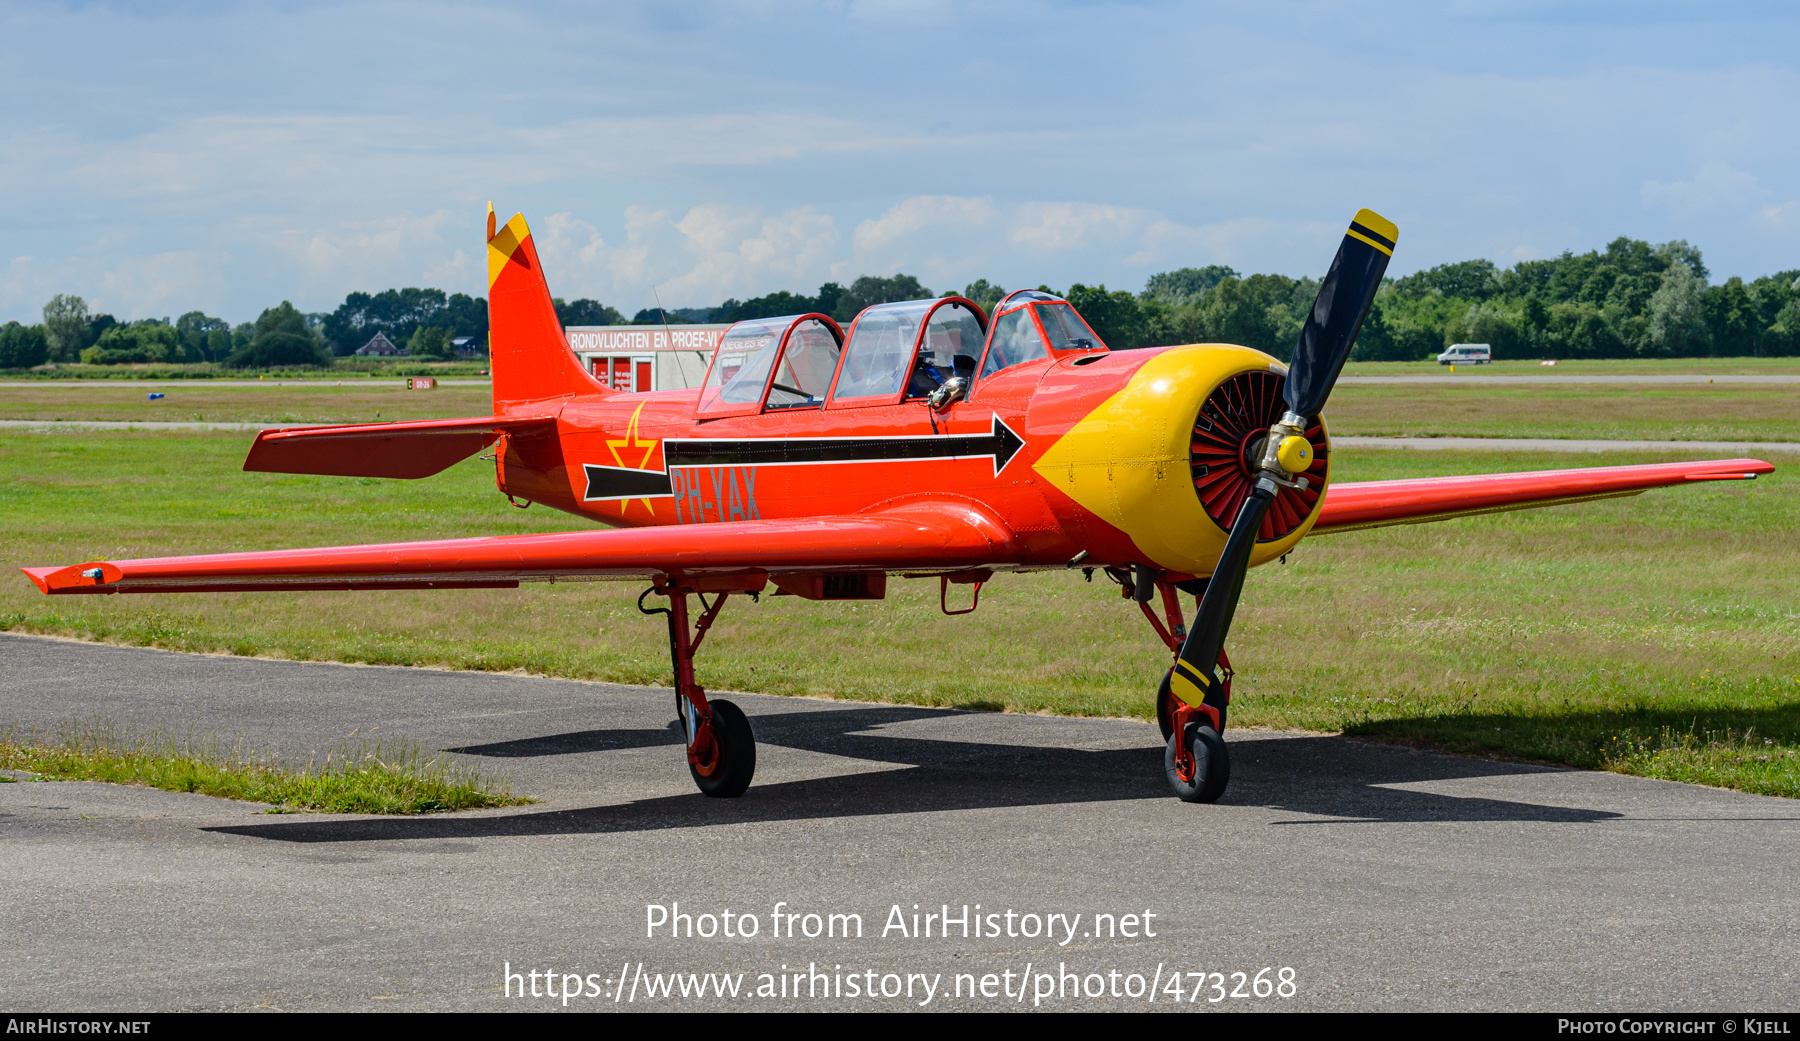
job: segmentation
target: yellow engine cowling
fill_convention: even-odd
[[[1084,508],[1130,536],[1151,563],[1170,571],[1209,576],[1223,548],[1230,523],[1241,498],[1216,487],[1212,512],[1202,499],[1195,480],[1248,477],[1247,467],[1241,475],[1225,475],[1216,462],[1211,475],[1202,475],[1194,449],[1198,418],[1217,428],[1220,409],[1237,409],[1235,428],[1249,431],[1248,413],[1276,410],[1256,427],[1263,433],[1280,414],[1280,405],[1264,399],[1285,380],[1286,367],[1269,355],[1234,344],[1200,344],[1164,349],[1142,365],[1120,388],[1085,414],[1033,466],[1040,474]],[[1252,567],[1288,553],[1313,526],[1328,476],[1328,444],[1322,422],[1310,434],[1317,456],[1306,475],[1310,493],[1286,493],[1286,506],[1252,552]],[[1261,394],[1255,402],[1240,402],[1233,391],[1253,383]],[[1243,374],[1271,374],[1277,381],[1252,377],[1224,386]],[[1201,409],[1218,394],[1205,418]]]

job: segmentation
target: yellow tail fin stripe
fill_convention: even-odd
[[[494,284],[507,263],[530,232],[524,217],[519,212],[488,242],[488,270],[490,287]]]

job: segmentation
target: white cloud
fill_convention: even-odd
[[[835,274],[835,253],[840,237],[832,217],[803,207],[768,216],[749,208],[713,204],[693,207],[677,220],[668,211],[632,206],[625,209],[623,242],[610,246],[595,227],[567,213],[555,213],[534,228],[534,237],[553,290],[565,298],[593,297],[628,311],[659,296],[670,307],[716,304],[728,297],[749,297],[784,288],[805,292]]]
[[[47,283],[33,257],[29,255],[15,256],[8,264],[4,278],[0,280],[0,310],[35,321],[30,312],[47,300],[54,290],[46,291]]]
[[[1757,176],[1720,162],[1705,163],[1691,180],[1666,183],[1646,180],[1642,190],[1644,204],[1687,224],[1711,229],[1728,228],[1771,241],[1793,243],[1800,228],[1800,200],[1780,200]],[[1692,240],[1703,239],[1697,232],[1687,235]]]
[[[229,263],[229,257],[208,257],[193,250],[126,259],[101,277],[102,291],[90,304],[94,310],[111,312],[122,318],[171,317],[195,308],[195,301],[217,300],[224,292],[225,282],[221,266]]]
[[[1768,196],[1757,177],[1721,162],[1712,162],[1704,165],[1691,180],[1667,183],[1646,181],[1641,192],[1646,205],[1666,211],[1679,218],[1739,214],[1759,207]]]
[[[872,254],[893,248],[898,242],[922,232],[947,231],[953,235],[963,230],[984,228],[998,213],[991,199],[947,196],[914,196],[892,207],[880,217],[860,222],[854,233],[854,248],[859,255]]]
[[[932,286],[956,287],[978,277],[1023,284],[1115,281],[1130,287],[1155,270],[1223,262],[1246,268],[1272,252],[1316,258],[1322,269],[1342,232],[1342,225],[1240,218],[1202,225],[1185,225],[1148,209],[1071,201],[1031,201],[1004,206],[990,198],[916,196],[891,206],[882,216],[861,222],[853,238],[857,273],[910,272]]]
[[[1761,208],[1758,215],[1767,226],[1776,231],[1782,233],[1800,229],[1800,200],[1777,204],[1770,204]]]
[[[1072,202],[1043,203],[1031,202],[1019,206],[1009,238],[1016,245],[1036,250],[1064,251],[1091,247],[1097,244],[1116,242],[1135,235],[1155,220],[1155,215],[1146,211],[1109,205]]]

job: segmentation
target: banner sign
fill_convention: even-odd
[[[576,352],[622,354],[689,350],[710,352],[717,347],[729,325],[708,325],[704,326],[651,326],[573,327],[565,330],[570,348]]]

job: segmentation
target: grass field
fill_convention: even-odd
[[[1491,375],[1694,374],[1717,375],[1775,374],[1800,375],[1800,357],[1665,359],[1620,359],[1560,360],[1556,366],[1542,366],[1539,360],[1502,360],[1478,366],[1457,365],[1454,374],[1475,378]],[[1420,375],[1447,376],[1451,368],[1430,360],[1417,362],[1352,362],[1345,367],[1345,375],[1380,376]]]
[[[230,369],[214,363],[97,365],[73,364],[48,365],[26,370],[3,370],[8,381],[56,381],[211,380],[274,379],[331,381],[355,379],[382,379],[418,375],[430,375],[448,378],[478,376],[488,371],[490,362],[486,358],[445,362],[411,358],[351,357],[337,358],[330,368],[256,369]]]
[[[1238,668],[1233,725],[1295,727],[1695,781],[1800,797],[1800,481],[1785,469],[1754,483],[1673,488],[1622,500],[1310,539],[1285,564],[1253,571],[1229,646]],[[1148,717],[1152,687],[1168,660],[1135,609],[1102,583],[1084,584],[1077,573],[998,577],[974,616],[941,617],[932,582],[891,581],[887,603],[823,604],[785,598],[731,604],[708,640],[699,668],[708,687],[1028,712]],[[66,564],[94,558],[566,529],[583,522],[539,508],[515,511],[493,490],[491,464],[471,460],[422,482],[241,473],[242,435],[86,433],[0,436],[0,555],[9,565]],[[633,609],[639,585],[581,582],[496,591],[43,597],[20,576],[0,582],[0,627],[186,650],[529,672],[666,685],[669,663],[660,624]],[[1381,451],[1337,454],[1339,480],[1555,467],[1565,461],[1492,452]],[[1616,453],[1607,464],[1661,460]]]
[[[1334,390],[1326,414],[1332,433],[1341,435],[1426,437],[1435,436],[1571,438],[1661,440],[1800,441],[1800,384],[1622,385],[1617,384],[1483,385],[1473,383],[1460,385],[1349,384]]]
[[[1328,415],[1334,434],[1361,436],[1443,436],[1693,440],[1800,441],[1800,384],[1592,385],[1485,385],[1475,379],[1460,385],[1343,385],[1334,393]],[[149,402],[146,390],[114,382],[68,387],[0,382],[0,420],[183,421],[301,424],[431,419],[486,415],[491,411],[490,392],[486,386],[449,386],[422,393],[399,387],[282,381],[280,386],[226,387],[198,384],[156,388],[167,397]],[[1681,368],[1678,363],[1589,362],[1585,371],[1645,373]],[[1736,368],[1800,373],[1800,359],[1751,359]],[[1390,363],[1355,367],[1359,371],[1439,373],[1439,367]],[[1524,368],[1524,363],[1496,363],[1495,369]]]
[[[148,401],[149,389],[111,382],[82,386],[47,386],[24,383],[0,384],[0,420],[186,421],[308,424],[319,423],[389,421],[484,416],[491,414],[491,390],[486,386],[447,386],[428,391],[409,391],[403,386],[369,386],[347,381],[344,386],[319,382],[262,387],[218,387],[200,383],[153,388],[166,397]]]
[[[211,734],[138,733],[103,721],[68,722],[52,733],[0,731],[0,770],[25,772],[40,780],[94,780],[268,803],[272,813],[306,810],[335,813],[413,814],[514,805],[534,801],[512,794],[506,782],[450,762],[441,754],[425,754],[415,745],[396,746],[366,741],[353,746],[349,740],[319,760],[295,768]],[[0,780],[15,780],[10,774],[0,774]]]

